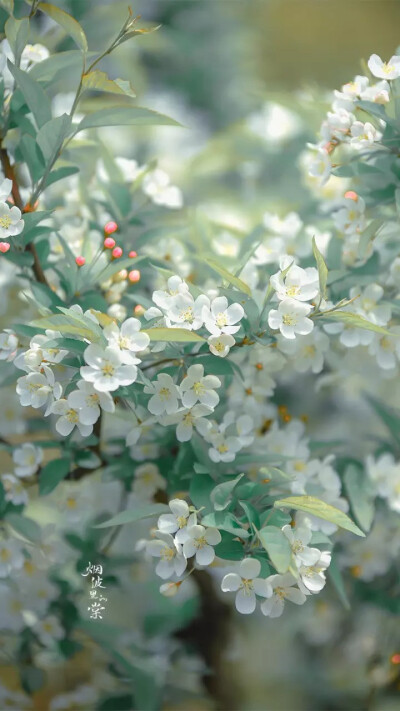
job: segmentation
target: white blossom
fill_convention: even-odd
[[[157,538],[147,543],[147,551],[151,556],[161,558],[155,569],[156,574],[163,579],[167,579],[175,574],[179,577],[183,574],[187,564],[186,558],[182,553],[182,547],[169,533],[165,533],[161,531],[156,531]]]
[[[31,372],[24,376],[18,379],[16,389],[18,395],[22,406],[30,406],[36,409],[46,405],[45,417],[49,414],[53,403],[61,397],[62,391],[62,387],[60,383],[56,382],[53,372],[47,366],[43,366],[40,372]]]
[[[233,336],[228,334],[222,334],[218,336],[210,336],[207,340],[211,353],[219,357],[226,357],[228,354],[232,346],[235,345],[235,340]]]
[[[141,325],[140,321],[135,318],[129,318],[123,322],[120,328],[114,323],[109,325],[104,328],[103,333],[107,340],[110,347],[120,350],[122,355],[122,363],[130,365],[136,365],[138,361],[135,356],[136,352],[145,350],[149,344],[150,340],[149,335],[140,331]]]
[[[121,386],[126,386],[132,384],[137,379],[137,365],[141,361],[133,356],[129,365],[124,364],[124,359],[120,350],[114,347],[108,346],[104,349],[95,344],[90,344],[83,353],[85,361],[89,365],[80,367],[80,373],[83,379],[92,383],[95,389],[100,392],[114,391]]]
[[[372,54],[368,61],[368,68],[375,77],[390,81],[400,77],[400,56],[395,55],[391,57],[389,61],[386,63],[376,54]]]
[[[187,538],[183,544],[183,553],[186,559],[195,556],[195,560],[198,565],[203,566],[210,565],[213,561],[215,557],[215,552],[213,546],[217,545],[221,540],[221,535],[218,529],[213,527],[206,528],[200,524],[196,524],[187,528]]]
[[[312,320],[306,317],[311,313],[312,305],[297,301],[291,298],[286,298],[280,302],[277,310],[271,309],[268,316],[268,323],[270,327],[275,330],[279,329],[283,337],[290,339],[294,339],[298,335],[307,335],[312,331],[314,324]]]
[[[299,589],[306,594],[315,594],[321,591],[325,585],[326,582],[325,571],[329,566],[331,561],[331,555],[330,551],[321,551],[317,561],[311,564],[303,563],[298,569],[300,578],[299,581]]]
[[[84,380],[81,380],[76,383],[78,389],[70,393],[68,400],[71,406],[79,411],[79,417],[82,424],[87,425],[93,425],[99,418],[102,410],[106,412],[113,413],[115,409],[114,401],[109,392],[101,392],[96,390],[93,384]]]
[[[51,412],[53,414],[59,415],[56,425],[57,432],[63,436],[68,436],[74,430],[75,426],[83,437],[89,436],[93,430],[93,424],[86,424],[82,422],[82,411],[74,406],[71,401],[71,394],[65,399],[60,399],[52,405]]]
[[[227,334],[231,335],[237,332],[241,326],[237,323],[244,317],[244,308],[238,303],[233,303],[229,305],[226,297],[223,296],[214,298],[209,306],[204,306],[203,313],[204,324],[207,330],[214,336],[219,336],[223,334]]]
[[[224,576],[221,583],[221,588],[223,592],[236,592],[235,603],[236,609],[243,614],[251,614],[256,609],[256,595],[266,598],[272,596],[272,588],[268,581],[259,577],[261,569],[261,565],[258,560],[251,558],[245,558],[240,564],[237,573],[230,573]]]
[[[18,338],[10,329],[5,329],[0,335],[0,360],[5,360],[10,361],[14,360],[17,352],[18,344]]]
[[[188,504],[183,499],[174,499],[169,502],[169,507],[172,513],[170,514],[162,514],[158,520],[158,528],[162,533],[174,534],[178,543],[182,544],[188,537],[188,528],[197,523],[196,514],[191,512]]]
[[[141,499],[146,500],[150,500],[158,490],[164,490],[166,487],[166,480],[161,475],[158,467],[154,463],[148,462],[136,468],[132,487],[133,493]]]
[[[0,479],[4,489],[5,495],[5,500],[11,502],[15,505],[19,505],[21,504],[26,505],[28,502],[28,494],[22,483],[20,479],[12,474],[6,474],[1,474]]]
[[[175,209],[183,207],[183,199],[182,194],[179,188],[170,184],[170,178],[166,172],[158,168],[145,175],[142,184],[143,192],[156,204]]]
[[[144,387],[144,392],[152,395],[147,405],[150,412],[155,415],[170,414],[177,412],[178,408],[178,401],[180,397],[180,391],[169,374],[159,373],[156,380],[153,381]]]
[[[317,296],[319,289],[319,282],[317,269],[310,267],[305,270],[293,263],[293,259],[288,256],[283,256],[280,261],[280,271],[270,277],[270,283],[276,293],[277,298],[281,301],[287,298],[291,298],[301,302],[310,300]]]
[[[24,228],[24,222],[19,208],[15,206],[10,208],[8,204],[4,202],[0,202],[0,239],[6,239],[11,236],[15,236],[21,233]]]
[[[286,573],[282,575],[273,575],[268,577],[266,581],[272,588],[272,595],[261,604],[261,610],[263,614],[272,618],[280,617],[283,612],[286,599],[298,605],[304,604],[306,600],[306,595],[296,586],[297,582],[295,577],[290,573]]]
[[[221,381],[217,376],[211,375],[204,375],[204,366],[200,364],[196,364],[189,367],[186,375],[179,387],[183,405],[187,408],[192,407],[197,401],[210,408],[215,408],[219,402],[219,397],[215,390],[221,387]]]
[[[24,560],[24,555],[22,554],[20,544],[14,539],[9,538],[7,539],[0,540],[0,578],[8,577],[15,569],[19,569],[22,567]]]
[[[20,478],[32,476],[37,471],[41,464],[43,459],[43,450],[30,443],[24,443],[19,447],[15,448],[13,452],[13,459],[15,466],[15,474]]]

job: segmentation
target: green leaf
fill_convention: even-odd
[[[190,331],[186,329],[178,328],[154,328],[141,331],[148,334],[150,338],[150,341],[161,342],[205,342],[205,339],[193,331]]]
[[[83,130],[105,126],[135,125],[162,125],[181,126],[178,122],[173,119],[154,111],[141,107],[136,106],[132,107],[121,106],[109,107],[111,108],[102,109],[86,116],[80,123],[74,132],[76,133]]]
[[[36,140],[28,134],[23,134],[19,143],[19,148],[22,154],[22,156],[28,167],[33,183],[36,183],[43,175],[45,167],[45,163],[41,152]]]
[[[20,514],[12,513],[8,513],[5,518],[6,523],[10,525],[14,530],[24,538],[34,543],[39,544],[41,541],[41,530],[39,525],[33,520]]]
[[[251,297],[251,290],[249,286],[243,281],[239,278],[232,274],[228,271],[222,266],[213,259],[207,259],[209,258],[200,260],[208,265],[211,269],[217,273],[224,279],[231,284],[240,291]]]
[[[334,554],[331,559],[330,565],[327,571],[328,576],[332,582],[341,601],[345,609],[348,610],[350,609],[350,603],[345,589],[342,575],[337,563],[336,557]]]
[[[102,337],[102,333],[100,328],[96,323],[85,317],[77,315],[76,317],[72,315],[55,314],[50,316],[33,321],[31,325],[35,326],[42,329],[49,329],[73,335],[78,335],[93,342],[98,342]]]
[[[205,473],[199,473],[191,477],[189,488],[190,499],[198,510],[199,509],[204,508],[205,511],[211,511],[210,497],[211,493],[215,486],[215,482],[209,474]]]
[[[37,142],[48,164],[51,165],[55,160],[64,140],[68,134],[71,123],[71,118],[66,114],[61,115],[61,116],[53,118],[42,126],[37,135]]]
[[[357,314],[338,310],[338,311],[329,312],[323,313],[323,318],[336,321],[340,321],[353,328],[359,328],[383,334],[389,336],[393,335],[386,329],[371,322]]]
[[[274,507],[279,508],[285,508],[303,511],[309,514],[328,521],[359,536],[365,537],[364,533],[345,513],[333,506],[315,497],[309,496],[296,496],[278,500],[274,502]]]
[[[66,477],[69,472],[70,466],[70,462],[69,458],[59,458],[51,461],[42,468],[39,477],[39,496],[45,496],[52,492],[61,481]]]
[[[40,84],[33,79],[28,73],[21,70],[8,60],[7,64],[10,71],[14,77],[18,86],[21,91],[28,106],[34,117],[39,128],[48,122],[51,118],[51,105],[50,100]]]
[[[242,527],[233,514],[229,512],[219,511],[215,513],[210,513],[202,518],[202,525],[216,527],[231,534],[236,537],[246,540],[250,537],[249,531]]]
[[[359,258],[364,259],[367,253],[368,247],[370,243],[377,235],[380,230],[384,224],[384,220],[374,219],[362,233],[359,241],[357,253]]]
[[[63,303],[56,293],[51,290],[47,285],[36,282],[32,282],[30,286],[34,296],[37,301],[38,302],[47,308],[54,308],[63,304]]]
[[[221,511],[228,507],[232,499],[232,495],[235,488],[244,475],[243,473],[233,479],[222,483],[218,485],[212,490],[210,498],[215,510],[217,511]]]
[[[119,259],[110,262],[106,268],[100,267],[100,270],[92,276],[92,271],[90,266],[88,272],[88,280],[92,281],[96,284],[105,282],[112,276],[123,269],[135,269],[137,264],[148,258],[144,256],[143,257]]]
[[[51,4],[40,2],[38,8],[52,19],[63,28],[68,35],[73,39],[77,46],[85,52],[88,50],[87,40],[82,27],[73,17],[59,8]]]
[[[400,447],[400,411],[387,406],[383,403],[370,395],[367,395],[366,398],[377,414],[388,429],[398,447]]]
[[[79,172],[80,170],[78,166],[69,165],[71,166],[63,166],[57,169],[51,171],[45,182],[45,186],[47,187],[67,177],[69,177]]]
[[[268,553],[272,563],[278,572],[279,573],[284,573],[288,571],[291,562],[292,554],[290,543],[280,528],[273,526],[266,526],[256,533],[262,545]]]
[[[123,511],[117,514],[110,519],[94,527],[96,528],[105,528],[135,522],[147,518],[170,512],[169,507],[165,504],[159,504],[155,503],[136,507],[133,509]]]
[[[82,82],[83,90],[90,90],[101,91],[114,94],[125,95],[134,98],[136,95],[129,81],[121,79],[110,79],[106,73],[100,70],[94,70],[89,73],[84,75]]]
[[[353,465],[349,465],[344,474],[344,482],[346,491],[351,505],[352,511],[358,522],[365,531],[369,531],[374,517],[374,498],[371,485],[365,473],[359,468]]]
[[[316,244],[315,238],[314,236],[312,242],[313,248],[313,252],[317,265],[319,280],[320,294],[323,299],[326,299],[326,290],[328,274],[328,270],[323,256],[320,252]]]
[[[31,76],[38,81],[45,82],[50,82],[58,77],[58,75],[67,71],[70,75],[75,70],[80,73],[82,69],[82,52],[79,50],[69,50],[62,52],[58,52],[36,64],[29,70]],[[97,54],[93,52],[88,52],[87,57],[89,58]]]
[[[4,28],[7,39],[14,55],[14,61],[16,66],[19,67],[21,57],[23,50],[27,43],[29,35],[29,19],[25,17],[21,19],[15,19],[14,17],[10,17],[6,22]]]
[[[4,8],[10,15],[13,13],[14,7],[14,0],[0,0],[0,7]]]

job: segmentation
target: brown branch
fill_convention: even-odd
[[[31,212],[33,208],[29,205],[24,205],[19,189],[18,183],[16,177],[14,168],[11,164],[7,150],[2,146],[0,141],[0,160],[6,178],[10,179],[12,182],[12,188],[11,192],[15,205],[20,209],[22,213]],[[32,267],[35,276],[38,282],[49,286],[38,256],[34,243],[30,243],[25,247],[25,251],[30,251],[34,261]]]

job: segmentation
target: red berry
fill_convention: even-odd
[[[129,272],[128,277],[128,278],[131,283],[135,283],[139,281],[141,277],[140,271],[138,270],[133,270]]]
[[[112,256],[115,258],[119,258],[122,256],[123,252],[122,248],[118,246],[117,246],[113,249],[112,254]]]
[[[357,193],[351,190],[348,190],[344,195],[345,198],[354,200],[356,202],[358,201],[358,197]]]
[[[7,242],[0,242],[0,251],[1,253],[5,253],[9,251],[10,247],[10,244]]]
[[[80,267],[84,265],[85,265],[86,259],[82,256],[77,256],[75,260],[77,265]]]
[[[109,235],[117,231],[118,230],[118,226],[116,222],[114,221],[108,221],[104,227],[104,233],[107,235]]]
[[[131,251],[130,251],[128,256],[130,257],[128,258],[136,258],[137,256],[137,252],[133,250]]]
[[[114,239],[111,237],[106,237],[104,241],[104,248],[109,249],[113,249],[116,243]]]

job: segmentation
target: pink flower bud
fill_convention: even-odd
[[[9,251],[10,247],[10,244],[7,242],[0,242],[0,251],[1,253],[5,253]]]
[[[131,283],[135,283],[139,281],[141,277],[140,271],[138,270],[133,270],[129,272],[128,276],[129,280]]]
[[[114,239],[111,237],[107,237],[104,241],[104,248],[108,249],[112,249],[114,248],[116,243]]]
[[[345,198],[350,199],[351,199],[356,202],[358,201],[358,197],[357,193],[351,190],[348,190],[344,195]]]
[[[116,259],[121,257],[123,253],[123,251],[121,247],[117,246],[113,249],[112,254],[113,258],[115,258]]]
[[[130,257],[128,258],[136,258],[137,256],[137,252],[133,250],[131,251],[130,251],[128,256]]]
[[[108,221],[104,227],[104,233],[107,235],[109,235],[117,231],[118,230],[118,226],[116,222],[114,221]]]
[[[77,265],[80,267],[84,265],[85,265],[86,259],[82,256],[77,256],[75,260]]]
[[[142,305],[138,304],[137,304],[134,309],[134,314],[137,316],[141,316],[144,314],[145,310],[145,309]]]

